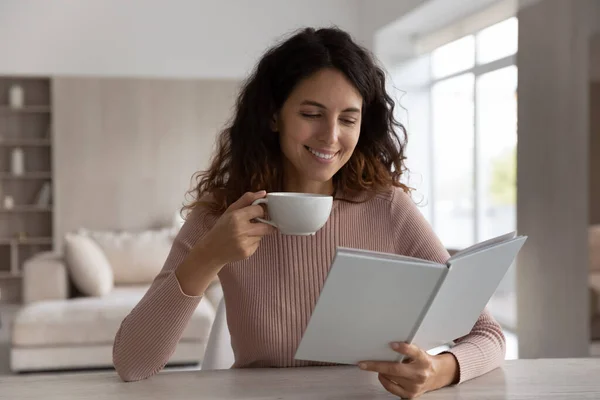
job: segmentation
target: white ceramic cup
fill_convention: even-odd
[[[304,193],[280,192],[273,192],[267,194],[266,198],[262,198],[253,202],[253,205],[262,204],[267,204],[270,220],[266,220],[262,218],[255,218],[259,221],[277,227],[282,234],[291,235],[313,235],[324,226],[330,215],[333,202],[333,196]]]

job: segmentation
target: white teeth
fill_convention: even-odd
[[[307,147],[310,152],[316,156],[323,159],[327,160],[331,159],[335,156],[335,152],[334,154],[324,154],[316,151],[309,147]]]

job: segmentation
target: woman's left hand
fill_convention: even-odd
[[[431,356],[425,351],[414,345],[405,343],[393,343],[392,348],[397,352],[407,357],[401,362],[364,361],[358,364],[361,369],[379,373],[379,380],[385,389],[391,393],[400,397],[410,399],[415,398],[429,391],[449,385],[455,381],[458,365],[453,355],[449,354],[443,354],[436,356]]]

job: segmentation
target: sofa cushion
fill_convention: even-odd
[[[140,287],[117,287],[107,296],[100,298],[84,297],[67,300],[47,301],[30,304],[21,309],[14,319],[12,340],[13,346],[41,346],[105,344],[112,344],[122,321],[140,300],[147,290],[147,286]],[[215,310],[211,303],[203,299],[195,311],[182,336],[182,340],[189,341],[204,342],[208,337],[211,326],[215,316]]]
[[[102,296],[108,294],[114,287],[113,272],[109,263],[104,253],[93,239],[81,235],[69,233],[65,235],[64,245],[65,261],[69,273],[76,288],[83,294],[89,296]]]
[[[165,228],[158,230],[149,230],[137,232],[126,232],[92,231],[81,229],[79,233],[90,237],[96,241],[106,256],[113,270],[115,285],[150,284],[162,268],[173,244],[173,240],[177,232],[177,228]]]

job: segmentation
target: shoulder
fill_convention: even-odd
[[[192,246],[196,241],[207,233],[214,225],[220,216],[214,213],[211,209],[211,200],[210,196],[206,196],[194,203],[194,205],[185,212],[184,223],[179,232],[178,239],[190,246]]]
[[[218,215],[214,214],[211,210],[209,204],[203,203],[196,203],[192,208],[187,211],[185,218],[185,222],[193,225],[198,227],[205,226],[209,226],[213,224],[218,219]]]
[[[411,194],[406,192],[401,188],[396,187],[391,190],[390,199],[391,206],[393,211],[395,212],[408,214],[416,212],[420,212],[417,204]]]

